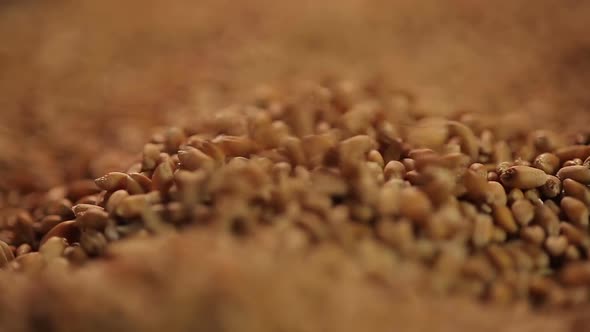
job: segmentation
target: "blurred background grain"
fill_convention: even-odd
[[[557,126],[584,122],[590,98],[586,90],[590,77],[590,37],[587,32],[590,4],[584,0],[489,2],[459,0],[437,1],[333,0],[292,2],[263,0],[241,1],[133,0],[31,1],[4,0],[0,5],[0,168],[6,176],[0,182],[2,188],[36,189],[80,177],[95,176],[107,169],[120,167],[121,160],[137,149],[154,127],[180,121],[192,110],[211,110],[237,101],[259,83],[292,82],[300,78],[311,79],[332,75],[343,78],[378,79],[414,92],[425,107],[444,111],[460,109],[506,113],[525,107],[533,113],[531,126]],[[93,170],[88,164],[100,150],[107,160]],[[31,175],[38,180],[29,184]]]

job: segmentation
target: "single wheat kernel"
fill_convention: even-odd
[[[125,190],[118,190],[111,194],[105,206],[105,210],[110,214],[114,214],[117,207],[123,199],[124,199],[130,196],[128,192]]]
[[[107,223],[108,217],[109,219],[109,214],[105,211],[101,209],[91,209],[82,214],[76,218],[77,223],[79,227],[84,228],[104,229]]]
[[[568,240],[568,242],[572,244],[577,245],[584,247],[588,247],[590,244],[590,239],[583,230],[567,222],[560,222],[560,228],[561,234],[565,236]]]
[[[553,211],[555,215],[560,215],[561,213],[561,208],[557,204],[555,201],[548,199],[544,201],[543,204]]]
[[[96,185],[101,189],[109,191],[113,191],[121,189],[125,189],[127,174],[119,172],[111,172],[102,177],[95,180]]]
[[[572,197],[565,196],[561,201],[561,207],[565,214],[571,222],[579,226],[587,227],[589,224],[589,213],[588,209],[584,203]]]
[[[3,241],[0,241],[0,267],[4,266],[15,259],[14,255],[8,244]]]
[[[405,188],[400,191],[400,202],[404,202],[400,206],[400,214],[404,217],[419,223],[425,222],[432,212],[433,208],[431,203],[426,194],[420,190],[414,187],[408,187],[410,188]]]
[[[565,195],[575,198],[581,201],[586,205],[590,205],[590,190],[584,185],[571,179],[565,179],[562,184]]]
[[[560,194],[562,189],[562,184],[559,178],[551,175],[547,177],[547,181],[544,185],[539,188],[540,192],[546,197],[548,198],[552,198],[556,197]]]
[[[517,201],[525,199],[525,198],[524,194],[522,190],[517,188],[512,188],[508,193],[508,197],[507,195],[508,201],[508,203],[512,204]]]
[[[557,257],[562,256],[565,252],[567,248],[568,244],[567,238],[564,236],[549,236],[545,241],[545,247],[546,249],[552,256]]]
[[[462,151],[470,157],[472,161],[478,160],[479,152],[479,145],[477,137],[474,134],[471,128],[459,122],[455,121],[448,121],[448,126],[449,132],[451,136],[456,136],[460,137],[461,141],[461,145]]]
[[[25,244],[20,245],[16,250],[16,256],[19,256],[32,252],[33,250],[31,246],[31,245],[25,243]]]
[[[557,173],[557,177],[564,182],[566,179],[571,179],[578,182],[586,185],[590,184],[590,168],[582,165],[578,165],[574,166],[570,166],[561,168]]]
[[[209,156],[202,151],[193,147],[187,146],[178,151],[178,156],[180,163],[180,168],[185,170],[194,171],[200,169],[210,170],[214,168],[216,163],[214,159]],[[152,179],[153,187],[157,184],[153,183],[157,180],[154,178],[158,171],[160,177],[165,176],[163,177],[169,176],[173,169],[172,165],[168,162],[163,162],[158,165],[154,172]]]
[[[62,256],[65,248],[68,246],[67,242],[64,238],[56,237],[52,237],[47,240],[44,244],[39,247],[39,253],[43,255],[44,258],[48,260]]]
[[[491,203],[499,205],[506,205],[508,201],[508,200],[505,189],[504,188],[499,182],[492,181],[488,181],[488,189],[491,193],[492,201]]]
[[[559,157],[551,153],[543,153],[538,155],[533,162],[533,167],[543,170],[547,174],[552,175],[556,173],[559,168],[560,162]]]
[[[476,172],[470,169],[465,172],[463,179],[463,183],[466,189],[467,193],[467,197],[475,202],[484,203],[491,203],[493,199],[493,193],[489,189],[490,187],[486,179]]]
[[[377,150],[370,150],[367,156],[368,161],[374,162],[374,163],[378,164],[381,168],[382,169],[384,168],[385,164],[383,157],[379,151]]]
[[[510,210],[507,206],[503,205],[493,205],[493,216],[495,224],[497,225],[510,234],[514,234],[518,231],[518,227]]]
[[[505,171],[499,176],[503,184],[509,187],[523,189],[531,189],[542,186],[547,180],[547,174],[543,171],[532,167],[526,166],[512,166]]]
[[[535,214],[535,209],[533,205],[527,199],[521,199],[516,201],[512,204],[511,209],[513,215],[517,223],[521,226],[525,226],[529,224],[534,218]]]
[[[174,177],[174,169],[170,158],[166,158],[168,159],[162,161],[155,169],[152,177],[152,189],[158,191],[165,192],[169,190],[173,183]]]
[[[76,225],[76,220],[71,220],[69,221],[64,221],[57,225],[44,235],[40,242],[41,246],[45,242],[52,237],[57,237],[66,239],[69,243],[73,243],[79,240],[80,233],[79,229]]]
[[[532,189],[526,190],[524,193],[525,198],[527,199],[536,206],[541,205],[544,203],[541,199],[541,195],[540,191],[536,188]]]
[[[78,217],[82,215],[91,210],[103,210],[103,208],[99,206],[95,205],[87,204],[78,204],[72,207],[72,211],[74,212],[75,217]]]
[[[118,216],[125,218],[132,218],[139,217],[145,207],[149,204],[148,199],[146,195],[135,195],[133,196],[129,196],[121,200],[117,206],[115,211]]]
[[[544,229],[540,226],[536,225],[527,226],[522,228],[520,232],[520,237],[526,241],[535,245],[541,246],[544,242],[546,237],[546,233]]]
[[[550,208],[545,205],[541,205],[536,207],[535,211],[535,215],[534,222],[542,227],[549,236],[555,236],[559,234],[559,218]]]
[[[562,165],[562,167],[575,166],[582,165],[582,163],[581,159],[572,159],[574,160],[569,160],[565,161]]]
[[[152,186],[152,182],[150,178],[150,177],[140,173],[130,173],[129,176],[128,180],[131,179],[141,187],[141,190],[136,190],[138,195],[139,194],[151,191]],[[131,194],[136,194],[136,193],[129,191],[130,185],[129,181],[127,184],[128,192]]]
[[[404,164],[396,160],[392,160],[385,165],[384,170],[384,176],[386,181],[389,181],[391,179],[402,179],[405,177],[406,171]]]
[[[404,158],[402,161],[403,166],[404,164],[405,169],[407,172],[416,170],[415,161],[412,159],[408,158]]]
[[[211,142],[220,148],[226,156],[231,157],[248,157],[252,154],[256,152],[259,148],[254,141],[247,137],[239,136],[224,135],[220,135],[215,137]],[[311,135],[312,130],[308,131]]]

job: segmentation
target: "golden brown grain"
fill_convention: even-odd
[[[507,206],[503,205],[499,205],[495,204],[493,207],[493,213],[494,223],[510,234],[516,233],[518,230],[518,226],[513,216],[511,210]]]
[[[571,197],[575,198],[581,201],[586,205],[590,205],[590,190],[584,185],[571,179],[565,179],[562,184],[563,186],[564,194]]]
[[[526,166],[512,166],[505,171],[499,176],[503,184],[509,187],[523,189],[531,189],[542,186],[547,180],[547,175],[541,170],[532,167]]]
[[[557,173],[557,177],[564,182],[566,179],[571,179],[580,183],[585,184],[590,184],[590,168],[582,165],[578,165],[574,166],[570,166],[561,168]]]
[[[545,184],[539,188],[540,191],[544,197],[551,198],[557,197],[561,192],[562,188],[562,184],[560,179],[554,176],[548,176]]]
[[[571,222],[579,226],[587,227],[589,224],[589,213],[588,209],[584,203],[572,197],[564,197],[561,201],[561,207],[565,214]]]
[[[559,157],[551,153],[542,153],[535,158],[532,165],[536,168],[543,170],[547,174],[552,175],[556,173],[560,165],[560,161]]]
[[[545,241],[545,247],[550,254],[551,255],[555,257],[562,256],[565,252],[568,246],[568,242],[566,237],[562,236],[549,236]]]
[[[529,224],[534,218],[535,214],[535,207],[531,204],[529,200],[523,199],[519,199],[512,204],[511,209],[513,215],[515,220],[521,226],[525,226]]]
[[[527,226],[522,228],[520,232],[520,237],[525,240],[535,245],[539,246],[543,244],[545,240],[546,234],[545,230],[539,225],[533,225],[531,226]]]

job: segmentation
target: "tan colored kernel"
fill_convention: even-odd
[[[526,166],[512,166],[500,175],[500,178],[503,184],[509,187],[523,189],[530,189],[542,186],[547,180],[547,174],[541,170],[532,167]]]
[[[43,255],[45,259],[51,259],[63,256],[64,249],[67,247],[67,242],[64,238],[56,237],[52,237],[47,240],[39,249],[39,253]]]
[[[571,179],[578,182],[586,185],[590,184],[590,168],[582,165],[578,165],[574,166],[570,166],[561,168],[557,173],[557,177],[564,182],[566,179]]]
[[[564,197],[561,202],[561,207],[564,212],[570,221],[575,224],[579,226],[587,227],[589,224],[589,213],[588,209],[584,203],[572,197]]]
[[[493,193],[489,190],[489,186],[487,180],[475,171],[468,169],[465,173],[463,180],[463,183],[467,191],[467,196],[472,200],[476,202],[485,203],[490,203],[493,199]]]
[[[559,218],[550,208],[545,205],[541,205],[536,207],[535,211],[535,215],[534,222],[542,227],[549,236],[555,236],[559,234]]]
[[[113,191],[121,189],[125,189],[127,174],[119,172],[111,172],[102,177],[95,180],[96,185],[101,189],[109,191]]]
[[[187,146],[178,151],[178,156],[180,163],[180,167],[183,169],[192,171],[200,169],[204,169],[208,170],[214,168],[215,160],[206,154],[202,151],[196,148]],[[154,177],[156,174],[156,172],[161,172],[160,177],[167,179],[169,178],[169,174],[173,172],[173,168],[171,164],[166,162],[159,165],[154,172]],[[155,182],[157,180],[152,177],[152,181]],[[154,182],[153,186],[154,188],[156,185]]]
[[[498,182],[492,181],[488,181],[488,189],[491,194],[492,199],[491,203],[501,205],[506,205],[508,201],[508,200],[504,187]]]
[[[590,205],[590,189],[584,185],[571,179],[565,179],[562,184],[565,195],[575,198],[587,205]]]
[[[581,246],[586,247],[590,244],[590,239],[583,230],[567,222],[560,222],[560,228],[561,234],[565,236],[568,240],[568,242],[572,244]]]
[[[507,197],[508,199],[508,203],[512,204],[515,202],[519,200],[526,199],[522,190],[517,188],[514,188],[509,191]]]
[[[404,217],[419,223],[425,222],[432,212],[432,205],[426,194],[420,190],[411,186],[410,188],[405,188],[400,191],[400,202],[404,202],[400,206],[400,214]]]
[[[535,214],[535,207],[531,204],[529,200],[521,199],[514,202],[511,207],[512,214],[519,225],[524,226],[528,225],[534,218]]]
[[[533,167],[543,170],[547,174],[552,175],[556,173],[559,168],[560,162],[559,157],[551,153],[544,153],[537,156],[533,162]]]
[[[448,121],[449,132],[451,136],[456,136],[460,137],[461,141],[461,145],[462,151],[470,157],[472,161],[477,161],[479,154],[479,145],[477,137],[473,133],[472,129],[462,123],[455,121]]]
[[[117,207],[123,199],[128,198],[129,194],[127,191],[123,190],[118,190],[111,194],[105,206],[105,210],[111,214],[114,214]]]
[[[382,169],[385,165],[385,163],[383,157],[379,151],[377,150],[370,150],[367,156],[368,161],[374,162],[380,166]]]
[[[560,179],[554,176],[548,176],[545,184],[539,188],[540,191],[543,195],[544,196],[548,198],[552,198],[557,197],[560,193],[561,195],[562,185]]]
[[[391,179],[402,179],[404,178],[406,173],[406,169],[403,163],[400,162],[395,160],[392,160],[386,164],[384,168],[384,172],[385,180],[387,181]]]
[[[520,232],[520,237],[526,241],[535,245],[539,246],[543,244],[545,240],[546,236],[546,232],[541,226],[537,225],[533,225],[531,226],[523,227]]]
[[[507,233],[512,234],[518,232],[518,226],[515,221],[510,209],[504,205],[493,205],[493,215],[495,224],[504,229]]]
[[[545,247],[550,254],[555,257],[562,256],[565,252],[567,248],[568,244],[567,238],[563,236],[549,236],[545,241]]]
[[[560,206],[554,201],[549,199],[543,202],[543,204],[553,211],[555,215],[559,215],[561,214],[561,210]]]
[[[404,158],[402,161],[403,166],[404,164],[405,169],[407,172],[416,170],[415,161],[412,159],[408,158]]]

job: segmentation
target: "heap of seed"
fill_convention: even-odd
[[[18,271],[38,271],[49,265],[82,266],[89,258],[107,256],[110,243],[127,238],[173,233],[188,227],[207,227],[245,237],[267,227],[286,230],[290,247],[306,251],[325,241],[347,248],[363,240],[375,241],[402,260],[417,262],[429,268],[436,290],[457,293],[502,303],[523,300],[546,305],[573,305],[590,301],[590,250],[589,221],[590,191],[590,136],[539,130],[530,132],[520,127],[506,128],[475,114],[460,114],[452,118],[429,117],[409,96],[348,83],[315,85],[289,99],[270,89],[260,90],[251,106],[234,107],[200,117],[191,126],[171,128],[154,136],[144,147],[141,159],[125,172],[113,172],[93,181],[79,181],[44,193],[20,197],[18,207],[8,209],[5,197],[0,236],[0,265]]]

